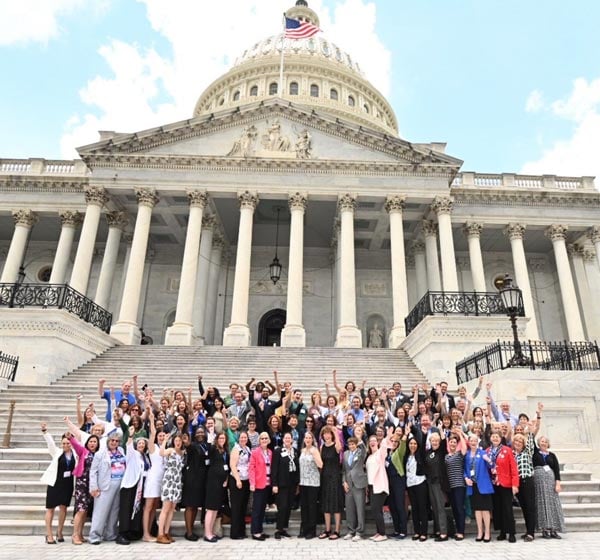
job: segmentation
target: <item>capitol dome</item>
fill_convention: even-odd
[[[202,116],[224,109],[233,108],[277,97],[342,118],[361,126],[397,136],[397,120],[391,107],[383,96],[365,77],[352,57],[326,38],[321,33],[313,37],[301,39],[283,38],[281,34],[260,41],[242,53],[230,71],[212,83],[201,95],[194,110],[194,116]],[[286,12],[286,17],[319,25],[318,15],[301,0]],[[282,44],[284,52],[283,94],[279,93],[280,66]]]

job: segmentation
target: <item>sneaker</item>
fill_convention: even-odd
[[[343,540],[351,540],[353,539],[355,535],[351,533],[347,533],[343,538]]]
[[[385,541],[389,538],[385,535],[378,535],[373,538],[374,543],[375,542],[380,542]]]
[[[360,542],[362,540],[362,536],[358,534],[357,534],[352,537],[352,542]]]

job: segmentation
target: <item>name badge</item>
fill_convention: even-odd
[[[549,465],[544,465],[544,468],[543,466],[544,471],[549,472],[551,471],[551,469]]]
[[[472,469],[470,471],[470,477],[473,478],[475,477],[475,471],[476,470]]]
[[[307,412],[305,408],[302,408],[300,411],[301,414],[306,414]]]
[[[390,462],[391,461],[387,460],[385,462],[385,467],[388,468],[389,468],[390,464]]]
[[[229,467],[226,463],[224,466],[224,470],[225,472],[229,471]]]
[[[65,471],[63,474],[64,478],[68,478],[71,477],[71,471]]]
[[[210,459],[205,459],[205,465],[208,466],[210,465]]]

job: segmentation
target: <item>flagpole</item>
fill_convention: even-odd
[[[279,92],[279,96],[283,99],[283,78],[284,56],[284,46],[286,26],[285,12],[283,15],[283,32],[281,38],[281,54],[280,65],[279,86],[278,90]]]

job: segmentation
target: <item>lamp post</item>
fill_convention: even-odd
[[[281,207],[276,207],[277,214],[277,218],[275,246],[275,256],[273,260],[269,266],[270,273],[270,277],[274,284],[278,282],[281,276],[282,266],[279,261],[277,252],[278,248],[279,219],[280,215]]]
[[[505,274],[502,286],[499,291],[502,302],[510,319],[513,336],[513,343],[514,353],[510,360],[508,365],[512,367],[522,367],[531,365],[531,359],[523,354],[521,344],[518,337],[516,317],[523,305],[521,291],[518,287],[513,285],[513,279],[509,274]]]

